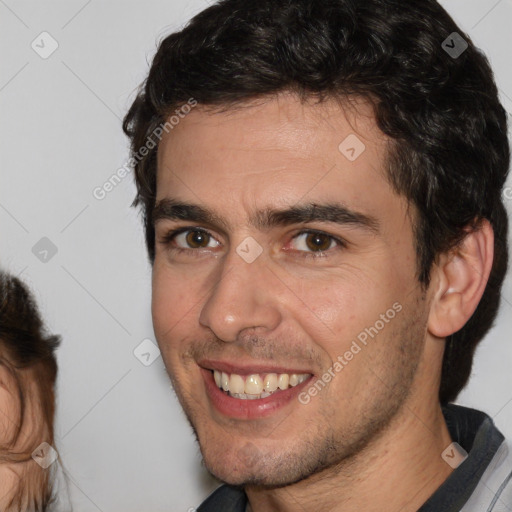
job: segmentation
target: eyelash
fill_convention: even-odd
[[[342,239],[320,230],[302,230],[295,234],[292,238],[293,240],[304,234],[313,235],[322,235],[328,237],[331,243],[334,241],[336,244],[336,249],[342,249],[347,248],[347,243]],[[298,250],[297,253],[300,257],[314,259],[324,258],[328,258],[330,254],[334,248],[330,248],[325,250],[316,252],[312,251],[306,251]]]
[[[208,231],[203,228],[188,226],[169,231],[160,239],[160,243],[169,247],[176,237],[184,232],[195,231],[205,234],[215,240],[215,237]],[[347,244],[344,240],[327,233],[320,230],[301,230],[292,237],[293,240],[304,234],[319,235],[327,236],[330,240],[335,242],[339,248],[346,248]],[[328,253],[333,248],[322,251],[315,252],[303,251],[297,251],[300,257],[317,259],[328,257]],[[197,257],[199,257],[202,251],[193,248],[171,247],[168,249],[179,254],[187,253]]]
[[[213,238],[213,235],[206,230],[201,228],[195,227],[184,227],[169,231],[164,235],[160,241],[164,246],[168,247],[168,250],[180,254],[187,253],[195,257],[199,257],[201,252],[197,249],[177,247],[171,246],[170,245],[179,234],[190,231],[195,231],[203,233]]]

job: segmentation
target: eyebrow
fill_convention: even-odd
[[[351,226],[360,228],[373,234],[378,234],[380,227],[379,221],[374,216],[355,211],[339,203],[330,203],[324,204],[309,203],[300,205],[295,205],[285,209],[273,209],[269,208],[257,211],[250,219],[250,224],[260,230],[265,230],[273,227],[315,222],[325,222]],[[153,227],[159,220],[181,220],[221,227],[227,231],[229,225],[222,217],[199,205],[179,201],[169,198],[163,198],[156,203],[152,216]]]

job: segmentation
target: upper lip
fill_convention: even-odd
[[[255,374],[265,374],[274,373],[278,374],[282,373],[291,374],[312,374],[311,370],[300,369],[274,365],[267,363],[252,362],[250,363],[232,362],[225,360],[209,360],[203,359],[198,361],[198,365],[203,368],[209,370],[216,370],[230,374],[246,375]]]

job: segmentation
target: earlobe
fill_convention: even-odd
[[[470,231],[459,246],[445,254],[441,255],[438,262],[433,268],[431,285],[435,286],[432,299],[428,324],[428,329],[431,334],[440,338],[446,337],[460,330],[473,314],[477,307],[486,288],[492,266],[494,251],[494,236],[492,227],[487,220],[483,219],[476,228]]]

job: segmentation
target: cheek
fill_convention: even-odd
[[[185,319],[197,298],[194,291],[194,282],[190,279],[185,279],[176,272],[173,272],[161,265],[154,264],[152,282],[152,301],[151,305],[153,321],[156,335],[168,332],[170,328]]]
[[[151,307],[154,332],[166,366],[170,371],[175,372],[181,365],[179,358],[186,351],[188,335],[197,328],[197,310],[200,297],[195,288],[194,280],[186,279],[175,271],[171,272],[168,268],[155,265],[153,270],[152,299]]]
[[[381,318],[403,294],[397,282],[387,281],[387,276],[382,276],[382,281],[377,284],[367,277],[356,282],[340,279],[318,287],[310,286],[308,290],[303,290],[303,299],[293,314],[300,322],[302,327],[320,349],[329,355],[329,359],[334,360],[348,349],[353,341],[368,328],[373,327],[377,321],[380,328]],[[383,337],[390,328],[379,331],[379,338]]]
[[[339,354],[342,354],[350,343],[352,333],[357,330],[364,312],[360,308],[356,294],[341,280],[331,280],[331,283],[320,286],[311,285],[301,291],[300,300],[293,301],[293,309],[288,309],[288,313],[298,325],[298,329],[305,332],[307,337],[311,340],[313,351],[318,352],[325,365],[329,367]]]
[[[347,287],[346,283],[341,282],[330,285],[318,290],[314,290],[309,293],[308,303],[311,304],[316,317],[328,326],[334,327],[338,326],[340,319],[347,320],[349,314],[353,312],[357,301],[357,299],[352,290]]]

